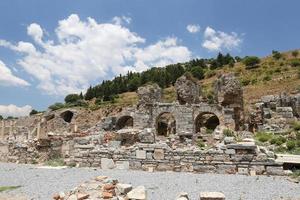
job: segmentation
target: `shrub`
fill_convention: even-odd
[[[283,55],[279,52],[274,50],[272,52],[273,59],[274,58],[277,60],[281,58],[282,56]]]
[[[30,116],[33,115],[40,113],[36,110],[34,108],[29,114]]]
[[[286,138],[282,136],[280,136],[276,138],[276,143],[275,144],[279,146],[286,142]]]
[[[299,147],[300,147],[300,139],[296,140],[296,146]]]
[[[300,122],[299,121],[295,121],[292,123],[292,127],[294,131],[299,131],[300,129]]]
[[[241,80],[241,84],[244,86],[246,86],[250,84],[251,80],[247,78],[245,78]]]
[[[54,104],[49,106],[49,109],[53,110],[52,111],[60,109],[65,107],[66,106],[62,103],[56,103]]]
[[[296,146],[296,142],[292,140],[288,141],[287,140],[286,145],[288,150],[293,150]]]
[[[273,135],[272,133],[262,132],[257,132],[255,136],[258,141],[262,142],[266,142],[272,139]]]
[[[205,73],[205,77],[208,78],[212,77],[216,75],[216,72],[213,70],[207,70]]]
[[[272,79],[271,75],[265,75],[263,78],[264,81],[270,81]]]
[[[299,53],[298,50],[294,50],[292,53],[293,58],[294,57],[297,57]]]
[[[300,66],[300,60],[298,59],[293,59],[290,61],[290,65],[293,67],[297,67]]]
[[[229,129],[224,129],[223,131],[223,135],[227,137],[234,137],[235,136],[234,131],[233,131]]]
[[[62,158],[56,157],[58,158],[53,158],[45,162],[45,166],[46,165],[54,167],[60,166],[64,166],[64,160]]]
[[[260,63],[260,59],[258,57],[254,56],[247,56],[243,59],[243,63],[248,67],[252,67],[251,68]]]
[[[200,139],[198,140],[197,141],[197,146],[201,148],[205,147],[205,143]]]
[[[77,94],[70,94],[66,96],[64,100],[65,100],[65,103],[73,103],[79,100],[80,100],[80,96]]]

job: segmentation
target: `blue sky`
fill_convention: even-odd
[[[300,48],[300,14],[299,10],[300,2],[295,0],[282,1],[278,0],[251,0],[246,1],[234,0],[223,1],[219,0],[166,0],[162,1],[156,0],[147,1],[139,0],[126,1],[122,0],[47,0],[2,0],[0,4],[1,11],[0,16],[0,115],[22,115],[27,114],[31,107],[40,110],[44,110],[51,104],[58,101],[62,101],[66,93],[84,90],[89,85],[98,83],[104,79],[109,79],[117,74],[124,73],[128,70],[141,71],[151,66],[162,66],[169,63],[181,62],[197,57],[211,57],[216,55],[219,51],[241,56],[249,55],[266,56],[273,50],[285,51]]]

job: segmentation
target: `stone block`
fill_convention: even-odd
[[[115,166],[114,161],[111,159],[105,158],[101,158],[101,168],[104,169],[113,169]]]
[[[116,169],[123,170],[129,170],[129,161],[116,161],[116,162],[115,166],[116,164]]]
[[[223,193],[219,192],[202,192],[201,191],[199,200],[225,200],[225,195]]]
[[[236,153],[235,149],[226,149],[225,152],[225,154],[232,155]]]
[[[159,160],[163,160],[164,158],[164,150],[162,149],[156,149],[155,148],[154,153],[153,155],[154,159]]]
[[[118,194],[126,195],[126,194],[132,190],[132,185],[128,184],[123,184],[120,183],[116,184],[116,190]]]
[[[127,199],[132,200],[145,200],[147,199],[147,195],[146,190],[144,186],[139,186],[135,188],[129,192],[128,193],[126,197]]]
[[[146,151],[142,150],[136,150],[136,158],[139,159],[146,159]]]
[[[249,169],[247,168],[238,167],[238,174],[244,175],[248,175],[249,173]]]
[[[282,166],[267,166],[266,169],[267,174],[270,175],[280,175],[278,176],[284,175],[284,171]]]

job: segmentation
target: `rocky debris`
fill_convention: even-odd
[[[177,80],[175,83],[176,92],[177,94],[177,98],[178,102],[182,105],[187,104],[192,104],[199,103],[199,99],[200,91],[199,87],[195,79],[194,81],[193,78],[188,75],[184,75],[177,79]]]
[[[139,186],[133,189],[129,192],[127,193],[126,198],[129,200],[145,200],[147,199],[147,195],[146,190],[144,186]]]
[[[199,200],[225,200],[225,195],[223,193],[219,192],[202,192],[201,191]]]
[[[106,176],[99,176],[92,180],[85,182],[74,189],[66,193],[62,192],[53,195],[53,200],[102,200],[111,199],[120,200],[124,199],[129,200],[146,200],[147,198],[146,194],[146,190],[144,186],[140,186],[133,188],[130,184],[126,184],[118,183],[118,181],[114,179],[109,178]]]
[[[138,135],[139,141],[142,143],[154,143],[155,141],[155,134],[153,129],[149,128],[146,128],[142,130]]]
[[[176,200],[189,200],[188,193],[184,192],[182,192],[178,194],[176,198]]]
[[[153,104],[157,102],[161,102],[162,90],[157,84],[149,84],[138,88],[137,93],[139,99],[138,104],[138,108],[143,107],[149,104]]]

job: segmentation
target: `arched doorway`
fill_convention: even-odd
[[[74,113],[68,110],[64,112],[60,114],[60,115],[65,122],[70,123],[71,122],[74,115]]]
[[[116,123],[116,129],[119,130],[125,128],[132,128],[133,126],[133,118],[130,116],[123,116],[119,118]]]
[[[215,129],[220,123],[220,121],[218,117],[213,113],[212,113],[204,112],[206,113],[201,113],[196,117],[195,122],[195,133],[201,133],[201,129],[205,127],[206,133],[212,133]]]
[[[166,112],[159,115],[156,120],[156,132],[158,136],[168,136],[172,134],[176,134],[176,122],[175,118],[171,113],[167,112]]]

